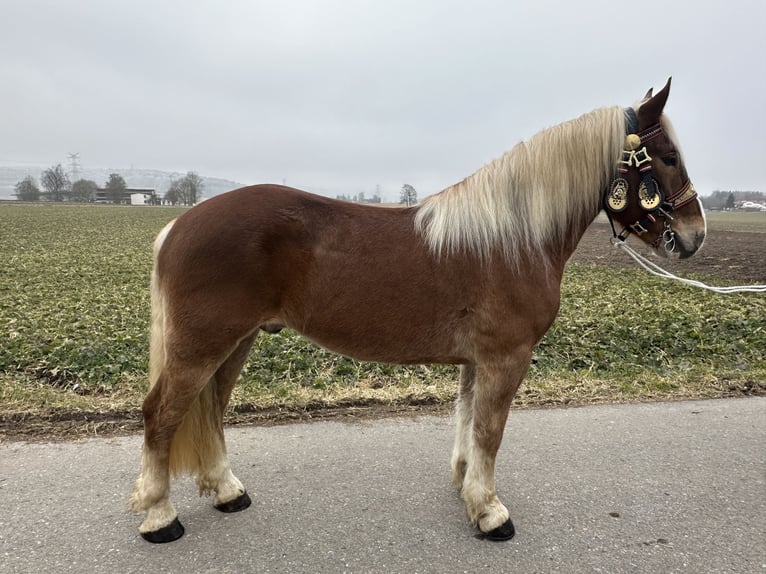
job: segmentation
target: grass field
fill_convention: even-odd
[[[95,413],[135,414],[146,390],[149,308],[148,287],[152,238],[180,209],[88,206],[22,205],[0,204],[0,418],[9,424],[36,416],[56,417],[91,416]],[[637,269],[620,269],[580,262],[569,264],[563,286],[563,301],[559,318],[536,351],[534,365],[515,403],[536,405],[639,400],[680,397],[707,397],[766,392],[766,296],[754,295],[721,296],[658,280]],[[272,409],[298,410],[320,406],[367,404],[449,403],[455,396],[456,368],[439,365],[407,367],[356,362],[324,351],[286,330],[276,336],[260,336],[233,398],[233,411],[243,413]],[[759,214],[713,214],[708,225],[734,231],[766,232],[766,218]],[[713,283],[725,283],[716,277],[701,277]]]
[[[741,212],[729,211],[727,212],[708,212],[706,217],[709,225],[718,230],[730,231],[766,233],[766,212]]]

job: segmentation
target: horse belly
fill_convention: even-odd
[[[432,328],[420,327],[411,323],[389,324],[382,328],[378,325],[361,322],[351,326],[344,321],[336,321],[334,325],[323,321],[311,323],[297,330],[315,343],[331,351],[359,360],[404,364],[445,363],[464,363],[469,360],[457,347],[451,337],[446,337]]]
[[[329,338],[318,337],[306,335],[311,341],[328,350],[350,358],[362,361],[407,365],[418,364],[464,364],[469,362],[469,358],[457,353],[450,353],[445,349],[439,349],[433,346],[428,348],[412,346],[407,346],[400,341],[387,341],[381,345],[376,345],[372,341],[362,342],[353,342],[335,337]]]
[[[311,285],[306,291],[298,313],[287,324],[311,340],[328,349],[357,359],[393,363],[464,363],[468,358],[459,343],[463,327],[459,305],[452,305],[429,284],[415,280],[403,280],[399,277],[411,277],[387,267],[388,272],[367,270],[352,277],[340,269],[322,274],[323,280]]]

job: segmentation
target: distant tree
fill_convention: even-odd
[[[43,195],[47,200],[58,202],[63,202],[69,193],[70,189],[70,181],[60,163],[44,171],[41,176],[41,183],[45,191]]]
[[[725,205],[726,210],[731,210],[735,208],[735,199],[734,194],[730,192],[727,197]]]
[[[400,204],[404,204],[408,206],[413,205],[417,203],[417,193],[414,187],[408,184],[403,184],[400,195]]]
[[[189,172],[183,178],[173,181],[165,195],[165,201],[175,205],[195,205],[200,199],[202,195],[204,187],[204,182],[202,178],[194,172]]]
[[[165,202],[169,203],[172,205],[179,205],[183,203],[182,192],[180,188],[179,180],[173,180],[171,184],[164,197]]]
[[[163,201],[172,205],[176,205],[180,204],[180,192],[177,185],[175,180],[173,180],[170,185],[163,198]]]
[[[22,180],[15,184],[15,194],[20,201],[39,201],[40,199],[41,193],[34,178],[31,176],[27,176]]]
[[[85,203],[94,201],[96,192],[98,188],[97,184],[91,180],[81,179],[73,183],[70,196],[71,201]]]
[[[204,181],[196,172],[188,172],[186,176],[182,180],[186,198],[188,202],[188,205],[195,205],[202,197],[204,189]]]
[[[125,180],[120,174],[112,173],[105,185],[106,198],[113,203],[118,204],[123,202],[125,193],[127,186]]]

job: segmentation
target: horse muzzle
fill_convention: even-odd
[[[690,236],[679,233],[676,234],[676,251],[680,259],[685,259],[690,257],[696,253],[702,246],[706,235],[706,230],[691,232]]]

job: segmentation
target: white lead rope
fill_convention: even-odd
[[[614,247],[621,248],[637,262],[642,267],[650,273],[661,278],[675,280],[684,284],[705,289],[720,294],[727,294],[743,292],[766,293],[766,285],[737,286],[725,287],[721,287],[711,286],[699,281],[679,277],[665,270],[638,253],[629,246],[624,241],[614,240],[613,243]]]

